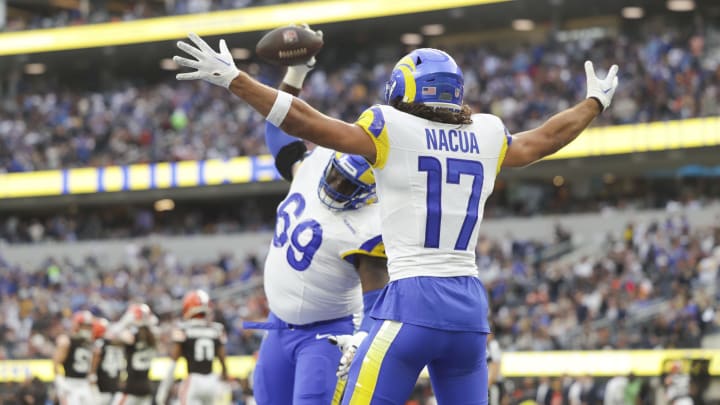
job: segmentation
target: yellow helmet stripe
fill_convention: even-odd
[[[398,62],[395,66],[396,69],[399,68],[404,65],[408,67],[412,73],[416,70],[416,66],[414,62],[409,56],[406,56],[401,59]]]
[[[405,65],[400,65],[399,70],[403,73],[405,88],[403,102],[410,103],[414,102],[416,95],[416,85],[411,69]]]

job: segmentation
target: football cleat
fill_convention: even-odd
[[[187,292],[183,299],[183,318],[188,319],[202,315],[206,315],[210,309],[210,302],[208,294],[204,291],[199,289]]]
[[[457,111],[461,110],[464,90],[464,80],[462,71],[453,58],[444,51],[430,48],[422,48],[413,51],[404,57],[396,64],[386,85],[385,96],[386,103],[390,105],[397,99],[406,103],[415,103]]]
[[[318,190],[318,196],[321,202],[330,209],[340,211],[356,209],[360,207],[377,201],[374,173],[369,163],[361,156],[337,152],[328,163],[321,178]]]

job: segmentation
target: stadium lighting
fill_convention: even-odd
[[[250,58],[251,54],[250,50],[246,48],[234,48],[230,51],[232,55],[235,60],[246,60]]]
[[[46,65],[41,63],[30,63],[25,65],[24,70],[26,74],[31,75],[40,75],[45,73],[46,71]]]
[[[160,65],[161,69],[171,71],[180,69],[179,68],[179,67],[172,59],[168,58],[165,58],[160,61]]]
[[[154,204],[154,209],[158,212],[171,211],[175,208],[175,204],[173,200],[171,199],[160,199],[162,200],[157,200]]]
[[[528,19],[517,19],[512,21],[512,26],[514,30],[521,31],[529,31],[533,30],[535,25],[533,21]]]
[[[622,17],[626,19],[640,19],[644,17],[644,9],[641,7],[626,7],[622,8],[621,13]]]
[[[444,34],[445,30],[445,29],[444,25],[440,24],[427,24],[429,25],[424,25],[421,29],[421,33],[426,36],[436,36]]]
[[[695,4],[694,0],[668,0],[666,4],[667,8],[672,11],[680,12],[691,11],[695,9]]]
[[[423,39],[422,35],[415,33],[406,33],[401,36],[401,41],[404,45],[413,46],[417,46],[421,44],[422,44]]]

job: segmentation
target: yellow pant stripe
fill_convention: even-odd
[[[338,379],[335,390],[331,405],[340,405],[340,402],[341,403],[347,382],[347,376],[345,376]]]
[[[371,343],[367,353],[363,360],[359,375],[350,400],[350,405],[369,405],[372,399],[383,360],[392,343],[401,329],[402,323],[395,321],[385,320]]]

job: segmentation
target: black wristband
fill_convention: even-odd
[[[595,97],[596,96],[592,96],[588,98],[591,99],[597,102],[600,109],[600,113],[602,113],[604,110],[605,109],[602,103],[599,98]]]

